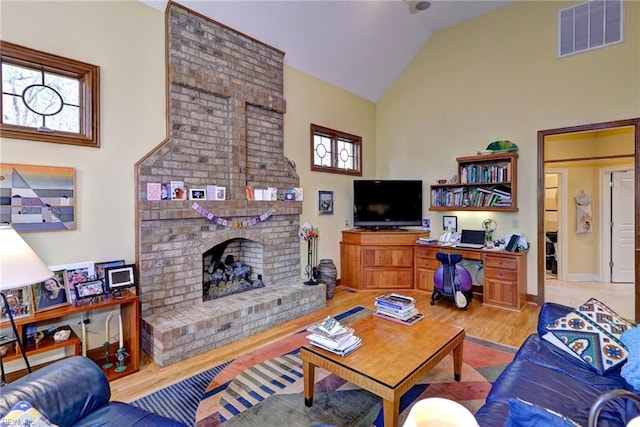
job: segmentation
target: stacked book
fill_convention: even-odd
[[[322,348],[342,356],[346,356],[361,346],[361,339],[354,335],[354,329],[342,325],[333,317],[326,317],[322,322],[307,329],[311,334],[306,337],[312,345]]]
[[[420,320],[424,317],[417,309],[415,306],[415,299],[411,297],[393,293],[391,294],[383,295],[376,298],[375,302],[376,310],[374,316],[406,325],[410,325]]]

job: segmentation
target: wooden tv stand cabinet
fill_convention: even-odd
[[[423,231],[380,231],[358,230],[343,230],[340,244],[341,264],[341,285],[356,289],[414,289],[414,248],[419,237],[428,237],[430,233]]]
[[[527,282],[527,252],[512,252],[497,250],[458,248],[449,246],[415,244],[418,238],[429,233],[409,231],[361,231],[347,230],[342,232],[342,239],[340,243],[341,263],[341,284],[354,289],[367,290],[375,289],[386,290],[417,289],[432,292],[434,284],[433,280],[434,274],[440,263],[435,257],[437,252],[458,253],[464,258],[482,261],[484,270],[483,303],[499,307],[520,310],[526,302]]]

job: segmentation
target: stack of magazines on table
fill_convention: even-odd
[[[311,334],[306,337],[312,345],[322,348],[342,356],[346,356],[361,346],[361,339],[354,335],[354,329],[342,325],[333,317],[326,317],[322,322],[307,329]]]
[[[411,297],[393,293],[377,297],[375,302],[376,310],[374,316],[406,325],[411,325],[424,317],[417,309],[415,306],[415,299]]]

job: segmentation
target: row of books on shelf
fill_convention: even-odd
[[[481,207],[510,207],[512,204],[510,189],[506,187],[486,188],[481,187],[470,189],[463,187],[457,187],[452,189],[438,188],[432,189],[432,206],[458,206],[462,207],[466,206]]]
[[[511,181],[511,163],[507,163],[503,165],[480,165],[470,164],[460,168],[460,182],[464,184],[500,183],[509,182]]]
[[[342,356],[346,356],[354,351],[362,345],[360,338],[355,335],[353,329],[342,325],[333,317],[328,317],[321,322],[307,329],[311,334],[305,338],[309,339],[310,344]]]
[[[383,295],[376,298],[375,302],[376,310],[373,316],[406,325],[411,325],[424,317],[417,309],[415,306],[415,298],[393,293],[391,294]]]

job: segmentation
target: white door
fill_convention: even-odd
[[[634,193],[634,173],[631,169],[630,171],[618,171],[612,172],[611,180],[613,184],[611,198],[612,196],[611,215],[612,222],[611,233],[611,282],[618,283],[634,283],[634,202],[635,198]]]

